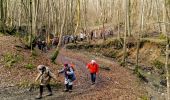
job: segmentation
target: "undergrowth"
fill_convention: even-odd
[[[20,54],[16,54],[10,53],[9,52],[3,55],[3,61],[5,64],[5,66],[9,68],[14,66],[14,65],[20,61],[22,61],[24,59],[23,56],[19,55]]]
[[[26,64],[25,67],[27,69],[31,69],[35,68],[35,65],[34,65],[30,63]]]

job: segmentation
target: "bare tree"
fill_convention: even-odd
[[[169,100],[170,100],[170,85],[169,80],[170,82],[169,77],[169,70],[168,65],[169,53],[170,55],[169,50],[169,39],[168,34],[166,28],[167,15],[165,14],[167,14],[166,11],[166,6],[167,0],[163,0],[163,23],[164,21],[163,26],[163,34],[167,35],[166,36],[166,42],[167,40],[166,47],[166,54],[165,52],[166,56],[165,64],[166,74],[166,78],[167,84],[166,82],[167,86],[167,94],[166,99]]]
[[[127,53],[126,41],[128,32],[130,32],[127,30],[131,27],[127,27],[130,25],[128,24],[129,22],[128,18],[129,20],[129,0],[125,0],[124,4],[125,2],[125,10],[124,8],[125,12],[125,17],[126,15],[125,20],[125,27],[124,38],[123,51],[123,62],[122,60],[124,67],[126,65]]]
[[[64,13],[63,22],[61,27],[61,31],[59,37],[59,42],[55,51],[52,57],[51,56],[51,61],[54,62],[55,62],[56,59],[59,53],[61,46],[62,42],[62,38],[64,30],[64,29],[66,18],[67,9],[65,8],[67,8],[68,0],[65,0],[65,5],[64,9],[65,7]]]
[[[159,1],[155,0],[156,4],[157,17],[158,23],[160,20],[160,16],[159,11],[160,13],[159,9],[158,2]],[[159,32],[161,33],[162,32],[161,23],[159,23]]]
[[[170,55],[169,50],[169,42],[167,34],[166,36],[167,40],[166,51],[166,55],[165,66],[166,72],[166,76],[167,84],[166,82],[167,86],[167,97],[166,95],[167,100],[170,100],[170,91],[169,78],[169,70],[168,65],[169,53]]]
[[[126,11],[127,19],[127,31],[128,31],[127,35],[130,36],[131,36],[131,27],[130,14],[130,8],[131,0],[127,0],[126,4],[127,3],[126,7],[127,5],[127,13]]]
[[[32,46],[33,38],[33,33],[35,36],[36,30],[36,24],[35,17],[36,19],[35,14],[35,0],[30,0],[30,32],[31,32],[29,36],[29,41],[31,49],[31,53],[33,48]]]
[[[74,32],[74,36],[76,34],[80,23],[80,0],[77,0],[77,24]]]
[[[118,32],[118,39],[120,39],[120,10],[117,10],[117,20]]]
[[[166,17],[167,19],[166,15],[167,17],[166,12],[166,0],[163,0],[162,6],[163,12],[163,22],[166,22]],[[162,24],[162,33],[165,34],[166,34],[166,24]]]
[[[139,54],[140,42],[141,38],[140,40],[141,36],[140,38],[141,35],[139,35],[143,33],[144,25],[144,6],[145,0],[141,0],[140,5],[141,3],[141,7],[139,8],[141,8],[140,13],[140,17],[139,15],[140,19],[139,22],[140,20],[139,28],[140,26],[140,32],[138,32],[137,39],[137,44],[136,57],[136,64],[135,71],[138,72],[139,62]]]
[[[0,9],[1,13],[0,14],[1,14],[0,18],[1,24],[0,22],[1,26],[1,29],[3,33],[5,33],[5,29],[6,25],[5,24],[6,18],[5,14],[6,16],[5,12],[6,14],[5,10],[6,12],[5,8],[6,10],[4,3],[5,5],[5,0],[0,0],[0,5],[1,5]]]

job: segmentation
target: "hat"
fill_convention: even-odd
[[[45,65],[38,65],[37,69],[40,70],[44,69],[45,67]]]
[[[91,60],[92,65],[93,64],[97,62],[95,60]]]
[[[63,65],[66,67],[69,65],[66,63]]]

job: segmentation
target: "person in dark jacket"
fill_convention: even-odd
[[[74,72],[72,68],[69,64],[64,64],[64,65],[63,69],[58,71],[59,75],[60,73],[64,73],[65,81],[64,80],[65,88],[66,88],[65,91],[66,92],[70,91],[71,93],[73,86],[73,81],[75,80],[75,76]]]

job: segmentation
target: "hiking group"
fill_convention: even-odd
[[[53,79],[56,81],[57,81],[57,78],[55,74],[51,72],[51,71],[48,66],[42,65],[38,65],[37,69],[39,73],[38,74],[35,80],[35,83],[38,79],[40,82],[39,89],[39,95],[35,98],[37,99],[41,99],[43,94],[43,88],[46,87],[47,87],[47,88],[49,92],[50,93],[46,95],[48,96],[52,96],[52,90],[50,84],[50,80]],[[62,69],[60,70],[58,70],[58,75],[60,74],[64,74],[64,81],[65,87],[64,91],[67,92],[72,92],[73,87],[73,83],[76,79],[75,70],[75,65],[71,62],[70,64],[66,63],[64,65]],[[91,62],[89,62],[86,66],[86,67],[89,71],[91,76],[91,81],[92,85],[94,85],[96,81],[96,75],[98,72],[99,66],[96,62],[95,60],[91,60]]]

